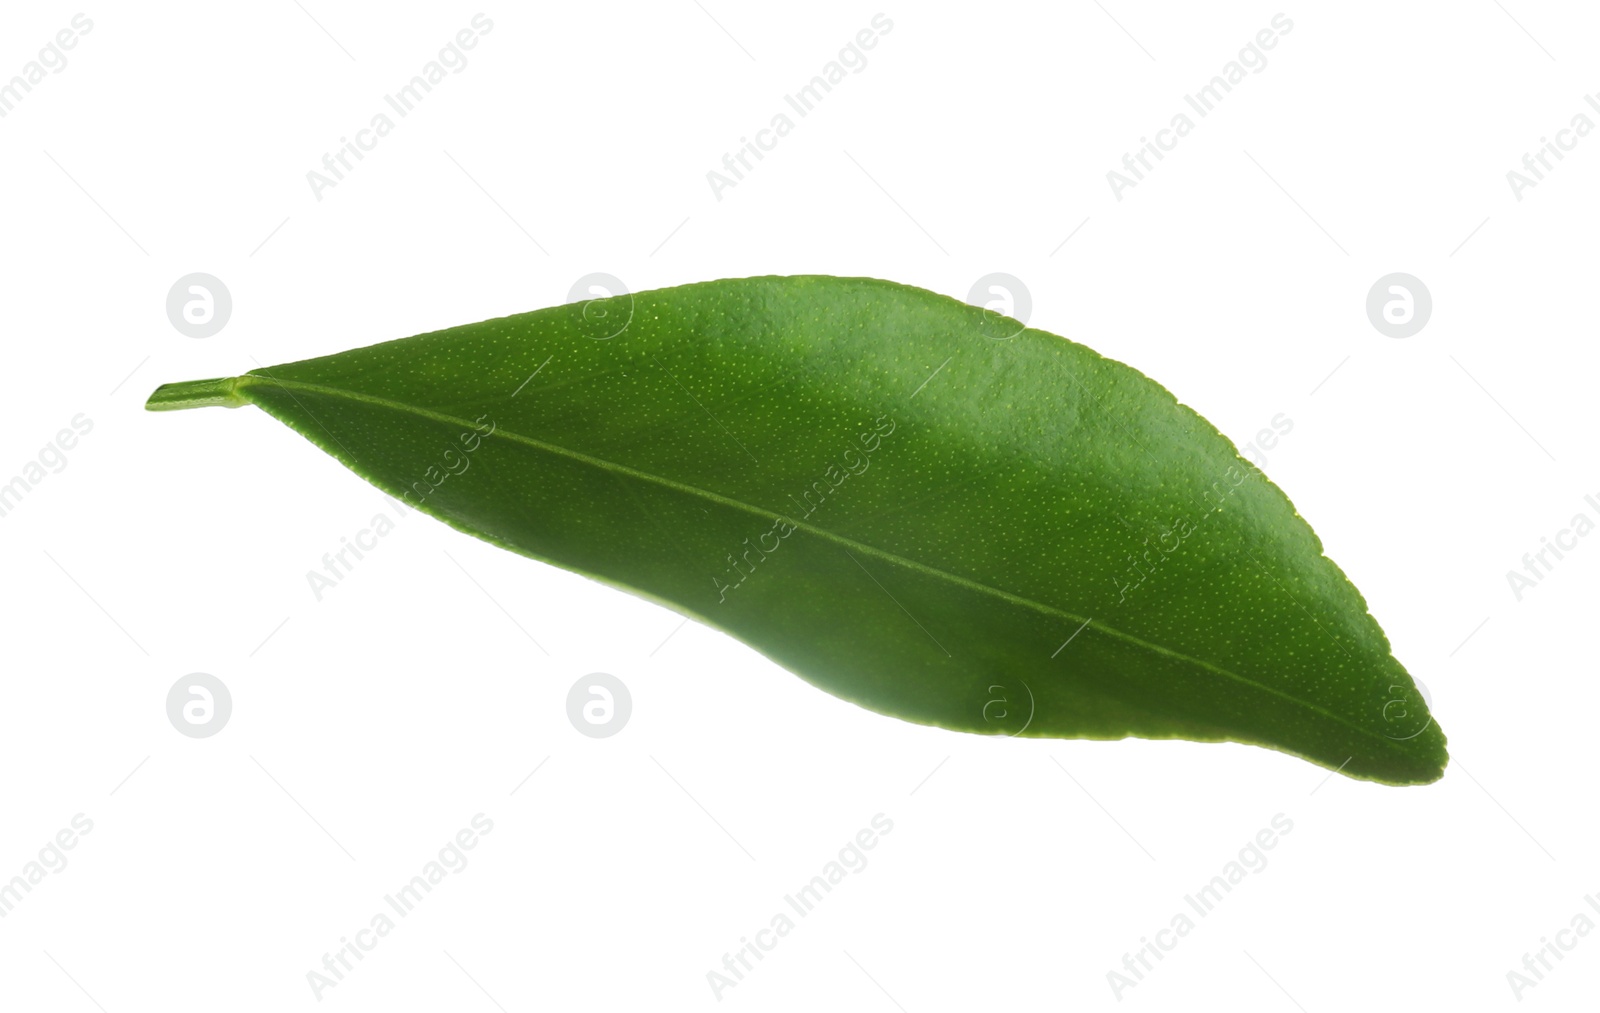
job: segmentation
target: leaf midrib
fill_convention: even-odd
[[[724,495],[497,427],[491,436],[502,435],[512,441],[604,470],[672,489],[769,520],[781,520],[816,537],[885,561],[1046,615],[1086,625],[1094,620],[884,550]],[[1342,715],[1199,658],[1193,657],[1103,624],[1096,630],[1140,649],[1199,668],[1282,699],[1316,713],[1404,754],[1395,741],[1352,722]],[[257,382],[265,381],[283,388],[339,397],[452,425],[469,426],[469,421],[449,414],[348,389],[251,373],[235,378],[240,392]]]

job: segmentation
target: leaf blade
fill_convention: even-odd
[[[750,278],[641,293],[624,304],[560,306],[245,374],[228,391],[263,408],[394,496],[411,491],[429,456],[485,417],[495,424],[459,475],[426,487],[423,509],[481,538],[647,596],[736,636],[829,692],[880,712],[968,732],[1106,738],[1134,736],[1243,741],[1288,751],[1352,776],[1409,784],[1437,779],[1445,765],[1444,740],[1361,599],[1281,492],[1241,459],[1225,438],[1148,377],[1060,337],[1023,329],[1010,342],[987,339],[983,311],[919,290],[869,279]],[[1149,571],[1132,593],[1107,579],[1128,555]]]

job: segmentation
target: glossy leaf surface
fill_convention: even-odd
[[[1400,784],[1437,780],[1447,761],[1444,736],[1361,598],[1284,495],[1210,425],[1152,380],[1083,346],[924,290],[876,280],[808,276],[718,281],[554,307],[210,381],[166,385],[151,397],[151,409],[255,403],[389,494],[495,544],[634,592],[729,633],[828,692],[884,714],[971,733],[1114,739],[1128,736],[1245,742],[1286,751],[1355,777]]]

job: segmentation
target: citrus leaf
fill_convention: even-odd
[[[604,298],[449,329],[221,379],[163,385],[147,408],[256,404],[389,494],[491,543],[645,596],[739,639],[826,691],[880,713],[963,732],[1100,739],[1135,737],[1244,742],[1279,749],[1355,777],[1402,785],[1437,780],[1447,761],[1444,736],[1359,595],[1285,496],[1218,431],[1154,381],[1081,345],[924,290],[876,280],[804,276],[727,280]]]

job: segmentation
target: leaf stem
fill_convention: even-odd
[[[238,392],[239,378],[234,377],[170,383],[158,387],[147,400],[146,409],[152,411],[163,411],[215,406],[234,408],[250,403]]]

